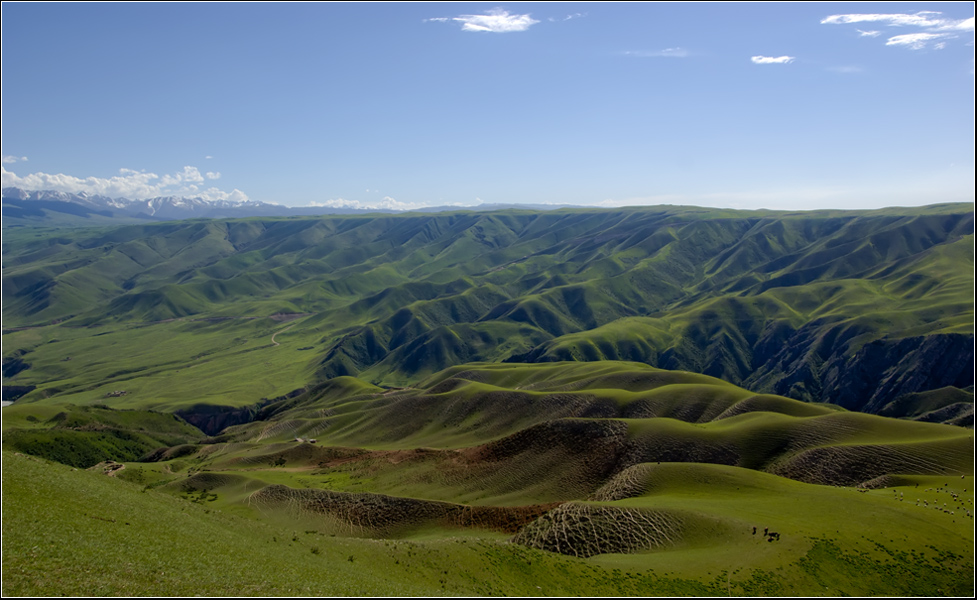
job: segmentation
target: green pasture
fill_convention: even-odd
[[[8,228],[4,237],[4,358],[31,365],[5,379],[5,385],[36,386],[23,402],[57,397],[76,403],[93,403],[124,386],[129,395],[110,399],[113,406],[179,408],[198,404],[244,406],[341,375],[389,386],[415,385],[451,365],[478,362],[602,361],[625,360],[707,374],[758,390],[818,401],[818,363],[776,356],[789,338],[797,357],[815,354],[825,361],[853,356],[865,343],[919,336],[973,335],[973,215],[969,204],[889,211],[789,213],[700,211],[687,207],[602,211],[509,212],[276,219],[199,220],[89,229]],[[295,322],[270,319],[282,313],[300,317]]]
[[[911,486],[865,492],[808,485],[738,469],[696,465],[661,465],[648,493],[612,504],[630,507],[672,509],[690,515],[686,541],[676,547],[649,553],[598,556],[585,560],[514,545],[493,534],[446,535],[445,530],[419,531],[413,539],[379,540],[334,537],[310,524],[263,522],[239,516],[195,494],[173,496],[114,478],[3,452],[3,588],[5,595],[280,595],[822,595],[966,595],[973,586],[973,524],[893,497],[910,491],[939,501],[953,493],[972,506],[972,477],[954,482],[919,482],[941,486],[921,493]],[[779,542],[765,542],[750,533],[754,524],[783,531]]]
[[[824,583],[819,595],[878,595],[898,585],[905,595],[961,595],[973,587],[974,477],[908,477],[901,486],[872,490],[812,485],[736,467],[668,463],[649,466],[641,495],[606,504],[614,506],[672,512],[684,520],[682,542],[673,548],[647,554],[603,555],[592,559],[599,564],[621,568],[647,567],[684,576],[695,574],[732,574],[732,595],[752,595],[757,591],[743,581],[746,575],[759,570],[772,573],[794,570],[790,596]],[[822,564],[805,564],[799,569],[790,569],[796,556],[825,553]],[[949,498],[954,514],[935,508]],[[766,528],[781,535],[773,542],[762,534]],[[900,572],[899,583],[889,580],[891,571]],[[918,499],[927,499],[933,506],[924,506]],[[865,570],[855,575],[855,566]]]
[[[69,398],[76,404],[104,404],[118,408],[146,408],[173,410],[193,404],[246,406],[287,393],[310,378],[312,353],[301,348],[315,344],[319,336],[304,334],[300,320],[282,323],[271,319],[237,319],[230,321],[211,321],[186,319],[146,325],[111,325],[81,330],[59,326],[13,332],[4,335],[4,342],[29,350],[30,369],[18,374],[17,384],[38,386],[30,398]],[[124,396],[110,396],[114,392],[125,392]]]

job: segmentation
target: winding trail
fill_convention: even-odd
[[[278,334],[283,333],[289,330],[294,327],[297,323],[295,323],[291,325],[279,331],[278,331],[271,336],[271,341],[274,346],[279,346],[280,344],[279,343],[275,341],[275,338]]]

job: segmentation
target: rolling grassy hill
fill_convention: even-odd
[[[948,425],[887,418],[750,391],[706,375],[657,369],[642,363],[605,361],[526,364],[476,363],[448,368],[407,389],[386,389],[343,376],[258,408],[252,419],[208,438],[171,415],[139,411],[24,403],[4,408],[4,592],[14,594],[119,594],[141,589],[177,594],[640,595],[965,595],[973,589],[973,430]],[[20,431],[53,432],[70,420],[78,427],[100,423],[153,436],[185,436],[135,459],[83,471],[10,452]]]
[[[777,595],[824,594],[965,595],[969,592],[963,546],[941,521],[942,513],[906,507],[887,491],[843,495],[854,509],[836,517],[838,533],[806,539],[806,531],[785,530],[780,542],[764,542],[749,533],[750,523],[787,524],[767,517],[775,500],[756,512],[743,508],[752,496],[741,490],[718,508],[734,541],[710,562],[709,537],[696,533],[696,519],[682,521],[690,541],[668,552],[597,556],[587,559],[544,551],[490,536],[460,536],[381,541],[332,536],[319,530],[242,518],[208,500],[179,498],[89,471],[81,471],[4,451],[3,456],[3,595],[141,595],[149,591],[161,595],[357,595],[512,595],[529,596],[598,595]],[[695,488],[684,491],[665,491],[623,501],[633,504],[682,501],[687,511],[703,510],[703,498],[694,496]],[[844,492],[806,487],[807,496],[823,503]],[[905,535],[924,529],[930,546],[912,546]],[[791,483],[761,481],[757,483],[781,490]],[[730,491],[752,479],[723,481]],[[939,488],[945,497],[952,489]],[[928,498],[941,495],[927,490]]]
[[[715,376],[755,391],[835,403],[851,409],[972,424],[973,364],[973,206],[965,204],[872,211],[822,211],[795,213],[666,207],[608,210],[520,211],[173,222],[89,230],[6,228],[3,241],[4,382],[29,391],[23,401],[107,402],[113,406],[173,410],[195,405],[247,407],[333,377],[352,376],[382,386],[412,385],[448,366],[478,361],[519,362],[628,360]],[[925,418],[905,398],[946,387],[956,392],[939,395]]]
[[[5,407],[3,414],[3,447],[77,467],[86,468],[107,460],[137,460],[162,446],[175,446],[196,441],[202,437],[202,432],[176,415],[149,411],[119,411],[100,406],[54,405]]]

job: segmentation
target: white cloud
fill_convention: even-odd
[[[225,192],[217,188],[209,188],[199,196],[211,201],[218,200],[225,200],[238,203],[248,201],[249,197],[243,192],[235,188],[230,192]]]
[[[827,67],[827,70],[833,72],[847,74],[859,73],[863,72],[863,68],[856,66],[834,66],[832,67]]]
[[[462,30],[499,33],[524,31],[540,21],[531,18],[529,14],[511,14],[503,9],[496,8],[488,11],[485,15],[462,15],[450,18],[444,17],[425,19],[429,21],[444,22],[449,20],[462,23]]]
[[[209,155],[208,155],[203,158],[210,160],[208,159],[213,159],[213,156]]]
[[[27,157],[19,157],[6,155],[2,155],[2,164],[11,164],[13,163],[27,161]]]
[[[583,17],[587,15],[587,13],[574,13],[566,15],[563,19],[552,17],[546,19],[550,22],[567,21]]]
[[[204,182],[204,178],[196,167],[189,166],[185,166],[182,172],[171,175],[163,175],[160,180],[164,186],[171,186],[183,184],[192,184]]]
[[[916,50],[924,49],[931,44],[936,49],[942,49],[947,44],[945,40],[955,38],[950,32],[974,31],[974,17],[959,20],[943,18],[942,13],[933,11],[921,11],[914,14],[855,14],[833,15],[821,20],[821,24],[846,24],[866,22],[882,23],[894,27],[920,27],[920,32],[897,35],[887,39],[886,46],[901,46]],[[881,32],[856,29],[862,37],[877,37]]]
[[[937,27],[947,23],[945,19],[934,18],[940,12],[922,11],[915,14],[855,14],[833,15],[821,20],[821,24],[845,24],[865,22],[881,22],[893,26]]]
[[[208,179],[215,180],[220,178],[222,173],[218,172],[206,172],[205,175]]]
[[[777,57],[755,56],[751,57],[751,61],[756,64],[787,64],[793,61],[796,58],[791,56],[783,56]]]
[[[912,49],[917,50],[925,48],[929,42],[939,39],[945,38],[950,34],[932,33],[913,33],[895,36],[888,39],[886,43],[887,46],[897,46],[895,45],[907,46]],[[944,46],[939,44],[937,45],[941,48]]]
[[[16,187],[28,190],[52,190],[70,193],[84,193],[139,200],[160,196],[177,196],[198,197],[208,200],[221,200],[244,201],[248,199],[247,195],[237,189],[230,192],[226,192],[215,187],[201,189],[195,184],[202,183],[204,179],[195,167],[187,166],[181,171],[173,174],[160,176],[156,174],[124,168],[119,170],[119,175],[108,178],[91,177],[81,178],[63,174],[34,173],[22,176],[2,168],[2,187]]]
[[[967,19],[948,23],[935,28],[936,31],[975,31],[975,20],[973,16]]]
[[[684,58],[690,56],[689,50],[677,47],[675,48],[667,48],[662,50],[652,51],[625,51],[624,54],[629,56],[642,57],[663,57]]]

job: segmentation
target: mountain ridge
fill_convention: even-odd
[[[138,346],[128,352],[131,368],[103,371],[94,358],[85,360],[92,374],[81,374],[82,363],[64,364],[63,356],[81,356],[81,340],[100,331],[124,346],[179,326],[224,375],[206,384],[218,405],[247,406],[321,380],[349,375],[382,385],[404,386],[451,365],[472,362],[523,362],[632,360],[663,368],[702,372],[754,390],[805,400],[839,402],[852,409],[917,414],[899,398],[949,386],[973,394],[973,210],[968,204],[872,211],[758,212],[679,207],[480,212],[180,221],[39,235],[18,227],[4,232],[4,346],[25,353],[4,357],[33,365],[4,381],[21,389],[36,386],[24,399],[82,393],[86,397],[119,379],[148,382],[188,363],[175,346],[172,360],[162,363]],[[266,389],[249,398],[235,393],[247,368],[230,341],[251,344],[247,360],[276,365]],[[273,314],[297,315],[272,345],[264,341],[281,328]],[[25,327],[41,327],[56,342],[40,345]],[[973,420],[965,410],[946,417],[964,424]],[[288,362],[282,354],[289,347],[303,351]],[[57,331],[72,332],[79,342],[64,341]]]

